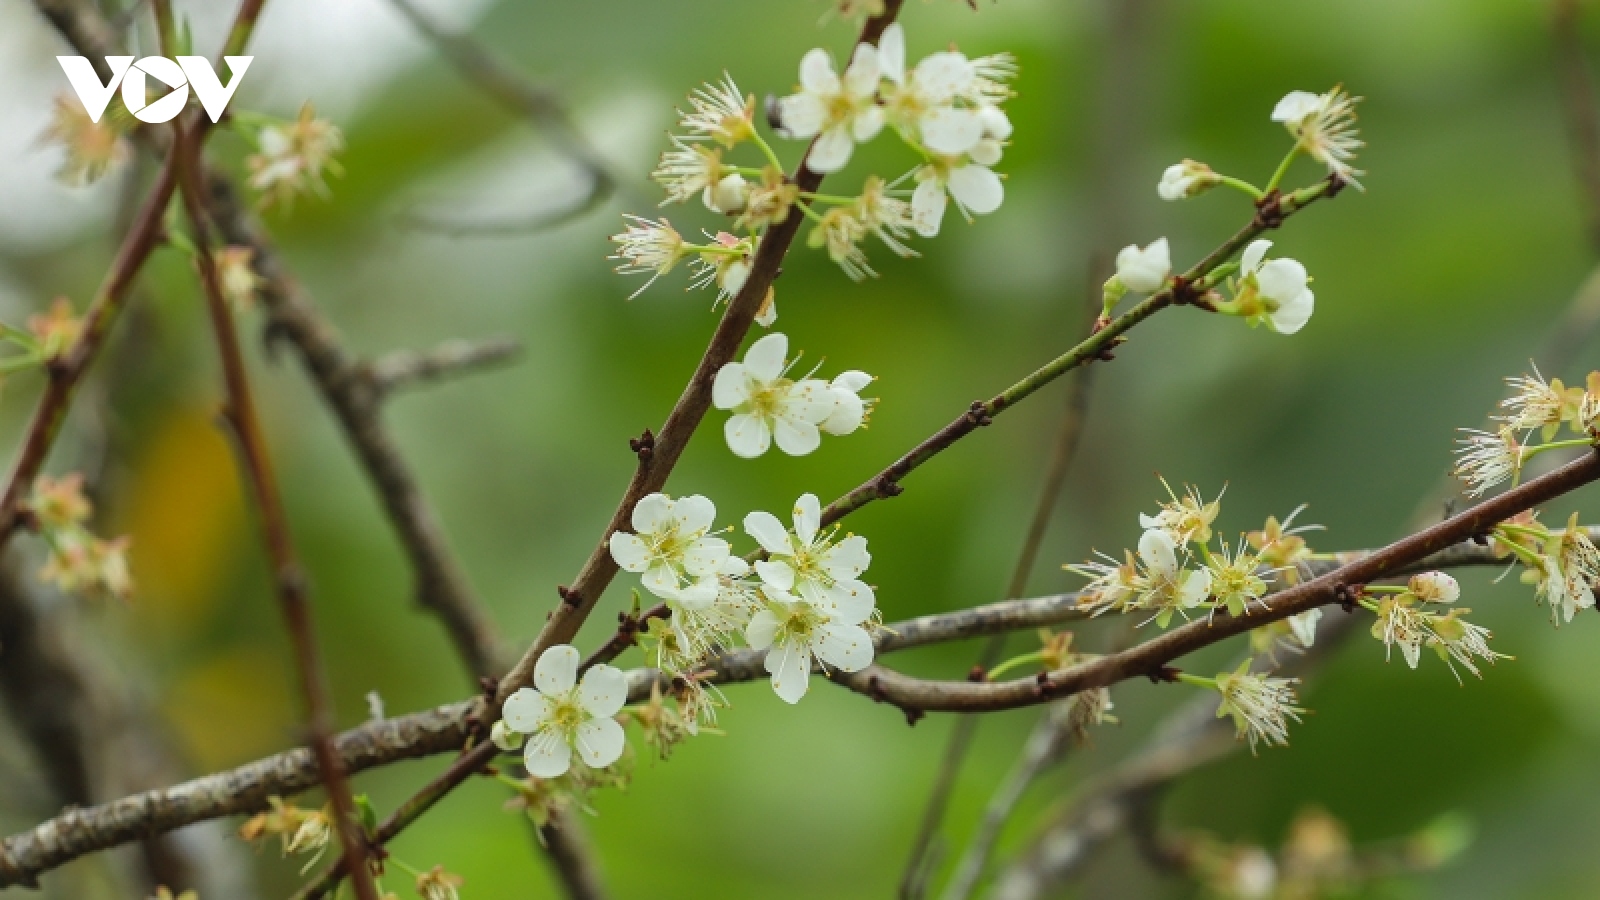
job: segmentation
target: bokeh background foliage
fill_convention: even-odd
[[[1316,275],[1318,313],[1293,339],[1182,309],[1157,316],[1097,374],[1087,433],[1031,590],[1074,587],[1056,565],[1136,541],[1135,513],[1160,496],[1154,472],[1225,494],[1224,534],[1309,502],[1321,550],[1361,547],[1397,537],[1448,465],[1453,427],[1479,424],[1505,376],[1523,367],[1592,264],[1562,126],[1544,3],[1500,0],[1146,1],[1136,46],[1110,39],[1113,0],[913,1],[903,14],[914,55],[954,42],[972,54],[1011,50],[1021,61],[1005,207],[969,229],[955,221],[912,262],[873,250],[882,279],[853,285],[818,252],[795,250],[778,285],[782,328],[809,356],[881,376],[871,428],[803,459],[734,460],[713,414],[671,481],[674,492],[710,494],[727,522],[754,508],[781,510],[801,491],[836,497],[962,409],[1064,349],[1079,331],[1091,255],[1168,234],[1180,265],[1201,256],[1249,216],[1247,203],[1228,193],[1165,206],[1153,191],[1162,166],[1186,156],[1262,181],[1288,143],[1266,114],[1285,91],[1343,84],[1362,97],[1365,186],[1296,218],[1275,240]],[[713,325],[709,299],[668,278],[637,299],[603,259],[620,210],[648,213],[658,196],[645,177],[681,94],[726,69],[758,96],[790,89],[798,56],[816,44],[844,54],[854,33],[818,0],[431,5],[566,96],[623,181],[607,207],[551,232],[489,239],[418,235],[395,224],[416,206],[487,217],[533,214],[582,192],[571,169],[532,130],[465,86],[380,0],[272,0],[240,102],[288,115],[309,95],[344,128],[350,145],[331,199],[268,216],[289,261],[357,350],[371,352],[502,332],[526,342],[519,365],[399,398],[388,412],[477,588],[516,643],[530,638],[600,531],[633,464],[624,441],[665,415]],[[1451,809],[1475,820],[1478,841],[1459,863],[1415,885],[1418,897],[1592,897],[1600,735],[1600,616],[1553,631],[1525,588],[1474,572],[1463,578],[1471,606],[1515,660],[1462,687],[1430,659],[1414,674],[1357,638],[1305,690],[1310,715],[1286,749],[1239,755],[1186,780],[1161,806],[1164,821],[1274,844],[1297,809],[1316,803],[1348,822],[1358,841],[1402,834]],[[117,379],[99,384],[52,469],[91,468],[106,525],[131,534],[139,598],[86,616],[109,661],[153,698],[195,773],[240,763],[288,746],[298,732],[287,649],[225,441],[211,422],[220,391],[190,267],[171,253],[159,255],[115,341]],[[723,737],[699,738],[665,764],[642,759],[630,789],[598,797],[589,826],[619,897],[883,897],[891,892],[951,719],[933,715],[910,729],[896,712],[821,684],[795,709],[757,685],[733,689]],[[257,352],[259,378],[344,724],[361,720],[371,690],[395,713],[459,698],[472,690],[435,623],[410,604],[407,568],[366,482],[299,371]],[[908,479],[906,493],[850,519],[873,543],[872,579],[888,620],[1000,599],[1063,401],[1059,384]],[[119,178],[84,192],[48,184],[56,152],[34,142],[53,92],[67,89],[52,56],[65,51],[23,0],[0,3],[0,67],[26,90],[0,108],[0,313],[16,322],[60,293],[84,303],[108,261]],[[396,843],[402,857],[463,872],[471,897],[539,897],[553,890],[501,788],[470,784]],[[1002,846],[1002,855],[1092,772],[1124,756],[1187,689],[1131,682],[1114,692],[1122,720],[1036,787]],[[991,715],[953,803],[949,839],[960,843],[1037,713]],[[1183,895],[1118,843],[1092,869],[1086,896]],[[25,750],[6,740],[0,819],[11,832],[42,817]],[[358,780],[381,808],[400,800],[442,762],[399,764]],[[964,673],[976,648],[949,645],[894,660],[916,673]],[[19,378],[0,397],[4,433],[17,435],[39,385]],[[612,589],[582,640],[599,641],[628,596],[626,579]],[[294,884],[294,868],[266,852],[258,863],[265,896]],[[103,883],[79,865],[56,881],[57,896],[96,896]],[[839,180],[904,162],[875,147]],[[189,3],[203,40],[227,11]],[[679,228],[715,227],[708,213],[670,212]],[[213,145],[237,166],[246,148],[224,136]],[[1120,66],[1133,79],[1110,92],[1103,80]]]

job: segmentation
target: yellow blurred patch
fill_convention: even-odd
[[[261,648],[239,647],[193,667],[164,694],[163,704],[166,715],[183,739],[185,748],[200,769],[210,771],[230,766],[283,749],[292,736],[296,720],[289,689],[292,676],[281,659]]]
[[[208,409],[177,409],[161,424],[149,446],[138,460],[123,517],[124,532],[132,535],[131,564],[139,585],[135,601],[138,619],[167,633],[191,631],[205,622],[220,598],[220,584],[232,564],[242,533],[242,500],[232,451]]]

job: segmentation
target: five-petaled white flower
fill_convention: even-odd
[[[1238,298],[1241,313],[1266,322],[1273,330],[1283,334],[1294,334],[1308,322],[1314,311],[1314,295],[1308,286],[1309,278],[1304,266],[1296,260],[1285,258],[1267,260],[1264,256],[1272,244],[1270,240],[1258,239],[1247,246],[1240,258],[1240,283]]]
[[[891,83],[882,89],[885,117],[911,140],[935,153],[949,155],[967,153],[984,137],[984,122],[980,115],[981,107],[956,106],[955,101],[973,94],[977,75],[972,62],[958,51],[937,52],[922,59],[911,71],[907,72],[904,31],[900,24],[891,24],[884,32],[879,42],[879,61],[883,77]]]
[[[874,652],[872,637],[862,625],[872,614],[871,595],[831,594],[821,602],[811,602],[775,587],[769,583],[760,587],[766,605],[752,616],[746,629],[747,643],[757,651],[765,650],[764,666],[771,675],[771,682],[778,697],[791,704],[797,703],[807,691],[813,658],[847,673],[859,671],[871,663]]]
[[[885,117],[875,98],[880,77],[878,49],[870,44],[858,44],[843,77],[835,73],[831,58],[825,50],[818,48],[810,51],[803,57],[800,67],[800,92],[778,100],[778,117],[785,135],[795,138],[817,138],[806,158],[806,167],[819,174],[832,173],[844,167],[851,157],[855,143],[870,141],[881,129]]]
[[[924,237],[935,237],[939,232],[948,198],[954,198],[959,212],[970,222],[974,215],[987,215],[998,209],[1004,200],[1004,188],[1001,178],[988,167],[962,156],[936,156],[930,163],[919,168],[914,175],[917,183],[911,201],[912,221],[916,231]]]
[[[1453,474],[1466,483],[1468,497],[1478,497],[1494,486],[1517,475],[1524,460],[1524,447],[1510,426],[1503,426],[1493,433],[1472,429],[1459,429],[1466,436],[1458,440],[1457,459]]]
[[[627,222],[624,232],[612,236],[610,240],[617,244],[617,253],[609,258],[622,261],[615,269],[619,274],[650,274],[650,278],[629,297],[631,301],[650,286],[659,277],[672,269],[691,253],[682,237],[664,217],[659,222],[632,215],[625,215]]]
[[[676,598],[685,590],[699,585],[705,578],[723,573],[728,567],[730,547],[727,541],[709,533],[715,518],[715,505],[703,495],[692,495],[675,500],[663,493],[653,493],[641,499],[632,510],[631,521],[636,533],[614,531],[609,542],[612,557],[622,569],[641,575],[641,582],[651,593],[664,598]],[[706,601],[715,598],[714,582]]]
[[[1163,200],[1174,201],[1190,198],[1202,193],[1218,183],[1219,178],[1210,167],[1203,163],[1186,159],[1165,169],[1158,185],[1158,194]]]
[[[858,579],[872,561],[865,538],[854,534],[837,541],[837,527],[822,529],[819,499],[809,492],[798,499],[793,510],[793,532],[788,531],[775,516],[763,511],[752,512],[744,518],[744,529],[769,555],[769,559],[756,562],[755,569],[764,583],[781,591],[794,593],[813,605],[855,609],[857,604],[864,602],[869,612],[876,603],[872,589]]]
[[[819,379],[803,379],[797,382],[785,377],[788,340],[783,333],[771,333],[754,342],[747,351],[743,362],[729,362],[720,369],[713,384],[713,401],[716,408],[734,411],[724,430],[729,447],[738,457],[755,458],[765,453],[775,437],[778,447],[789,455],[806,455],[820,445],[820,426],[833,415],[837,401],[828,383]]]
[[[1171,274],[1171,267],[1168,241],[1163,236],[1142,249],[1135,245],[1129,245],[1121,250],[1116,257],[1116,276],[1126,289],[1138,293],[1151,293],[1159,290]]]
[[[1359,139],[1354,106],[1360,99],[1350,97],[1340,86],[1320,95],[1302,91],[1290,92],[1277,103],[1272,114],[1273,121],[1281,122],[1296,139],[1300,148],[1325,165],[1330,173],[1360,189],[1356,176],[1364,174],[1352,166],[1356,153],[1365,143]]]
[[[525,766],[532,776],[554,779],[570,769],[572,752],[576,749],[583,763],[592,768],[603,768],[617,761],[626,746],[623,729],[613,718],[626,702],[629,689],[625,673],[604,663],[590,667],[579,682],[577,676],[580,654],[574,646],[562,644],[547,648],[536,663],[533,688],[521,688],[506,699],[501,714],[513,730],[530,735],[524,749]]]

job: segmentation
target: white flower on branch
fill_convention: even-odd
[[[1271,240],[1259,239],[1247,245],[1240,258],[1240,275],[1234,305],[1234,313],[1249,317],[1252,322],[1264,322],[1281,334],[1295,334],[1308,322],[1314,311],[1314,295],[1308,286],[1310,279],[1304,266],[1296,260],[1285,258],[1267,260],[1264,256],[1272,244]]]
[[[1291,92],[1281,99],[1272,111],[1272,120],[1282,123],[1296,139],[1300,148],[1327,167],[1328,172],[1361,189],[1356,177],[1365,174],[1351,165],[1357,153],[1365,144],[1359,137],[1354,106],[1361,98],[1352,98],[1338,86],[1326,93],[1320,95],[1302,91]]]
[[[664,153],[650,177],[663,187],[667,194],[661,205],[685,202],[699,194],[706,208],[719,212],[730,212],[718,203],[727,198],[718,196],[719,185],[727,177],[741,180],[738,175],[727,173],[721,157],[722,148],[689,143],[674,135],[671,139],[672,147]]]
[[[1386,645],[1386,661],[1392,648],[1399,647],[1408,666],[1415,670],[1419,662],[1421,649],[1424,643],[1431,635],[1426,614],[1412,603],[1413,598],[1406,595],[1385,597],[1377,606],[1376,617],[1371,630],[1372,635]]]
[[[890,194],[886,183],[878,176],[869,176],[865,181],[862,192],[854,204],[854,215],[865,229],[875,235],[893,252],[902,257],[913,257],[917,255],[905,242],[914,223],[911,204],[905,200]]]
[[[342,131],[330,122],[316,117],[310,102],[302,106],[299,116],[293,122],[264,126],[256,135],[257,153],[247,159],[250,186],[262,194],[265,203],[277,201],[287,204],[297,195],[305,193],[327,194],[325,173],[340,174],[342,170],[334,158],[345,147]]]
[[[1461,429],[1465,437],[1458,440],[1457,460],[1453,473],[1466,484],[1468,497],[1479,497],[1494,486],[1515,476],[1521,469],[1524,447],[1509,426],[1503,426],[1494,433],[1470,429]]]
[[[1417,574],[1410,578],[1407,585],[1408,591],[1422,602],[1448,604],[1456,602],[1460,595],[1460,587],[1455,578],[1443,572],[1431,571]]]
[[[1253,753],[1259,743],[1287,745],[1288,720],[1300,721],[1300,715],[1304,710],[1294,705],[1296,698],[1293,686],[1299,680],[1263,676],[1249,673],[1249,661],[1245,661],[1235,672],[1217,675],[1214,686],[1223,697],[1217,712],[1218,717],[1229,716],[1233,718],[1239,737],[1248,739]]]
[[[842,77],[835,72],[832,60],[826,51],[819,48],[809,51],[800,62],[800,92],[779,99],[777,109],[782,131],[786,136],[799,139],[817,138],[806,160],[806,167],[819,174],[832,173],[844,167],[852,155],[854,143],[870,141],[882,128],[885,115],[874,99],[881,76],[877,48],[868,44],[858,44]]]
[[[679,111],[679,125],[690,133],[690,140],[710,139],[730,148],[753,136],[755,132],[753,122],[755,103],[754,95],[743,95],[729,74],[725,72],[721,83],[706,83],[688,98],[691,108],[687,113]]]
[[[857,215],[854,209],[840,206],[832,208],[822,215],[821,220],[808,236],[807,245],[813,248],[826,248],[829,256],[854,282],[876,276],[859,244],[868,234],[867,225]]]
[[[1506,382],[1513,390],[1513,395],[1499,404],[1506,414],[1494,418],[1516,431],[1529,432],[1548,428],[1544,436],[1547,441],[1562,421],[1569,404],[1566,392],[1559,379],[1553,385],[1545,381],[1536,368],[1533,374],[1507,378]]]
[[[937,52],[922,59],[911,71],[907,72],[904,30],[897,22],[886,28],[879,43],[879,60],[883,77],[889,82],[882,89],[884,116],[912,142],[938,154],[957,155],[970,151],[983,136],[984,128],[979,109],[971,105],[957,106],[957,101],[980,96],[978,71],[972,62],[959,52],[949,51]]]
[[[767,451],[774,439],[783,452],[796,456],[809,454],[820,446],[821,434],[819,427],[833,416],[838,402],[830,385],[819,379],[791,380],[784,375],[793,362],[786,360],[788,340],[783,333],[771,333],[754,342],[747,351],[743,362],[728,362],[718,372],[713,385],[713,403],[717,408],[734,411],[723,429],[728,445],[736,455],[747,458],[759,457]]]
[[[1162,200],[1178,201],[1199,195],[1218,183],[1220,179],[1210,167],[1203,163],[1186,159],[1165,169],[1158,185],[1158,194]]]
[[[977,215],[987,215],[997,210],[1004,201],[1004,188],[1001,178],[988,167],[962,156],[951,157],[935,156],[929,163],[916,170],[914,177],[918,183],[911,200],[913,224],[918,234],[930,238],[938,235],[948,199],[953,198],[960,213],[969,222]]]
[[[1553,534],[1546,540],[1535,573],[1538,597],[1549,604],[1553,623],[1559,625],[1564,621],[1570,623],[1577,611],[1595,607],[1594,583],[1600,576],[1600,552],[1577,523],[1575,513],[1567,529]]]
[[[1171,274],[1171,267],[1168,241],[1163,236],[1142,249],[1135,245],[1130,245],[1122,249],[1116,257],[1116,273],[1114,277],[1126,290],[1138,293],[1151,293],[1159,290]]]
[[[631,521],[636,533],[617,531],[610,536],[609,546],[612,557],[623,570],[639,574],[644,587],[661,598],[677,598],[687,588],[694,588],[705,578],[723,573],[729,567],[730,547],[727,541],[710,533],[716,513],[714,504],[704,496],[692,495],[675,500],[663,493],[653,493],[641,499],[632,510]]]
[[[624,731],[614,718],[626,701],[628,693],[627,677],[619,669],[603,664],[592,666],[578,682],[579,650],[565,643],[548,648],[540,657],[534,671],[535,688],[521,688],[505,700],[502,717],[515,730],[529,736],[523,754],[528,773],[539,778],[553,778],[565,774],[571,766],[572,751],[576,750],[585,765],[596,769],[608,767],[620,757],[625,747]]]
[[[830,390],[835,401],[834,412],[818,426],[825,432],[837,436],[849,435],[859,428],[864,427],[877,400],[869,398],[864,400],[859,393],[874,380],[873,376],[857,370],[849,370],[835,377],[830,383]]]
[[[1314,643],[1318,624],[1323,615],[1323,610],[1318,606],[1304,612],[1291,616],[1286,620],[1292,636],[1301,648],[1310,649]]]
[[[624,232],[611,236],[610,240],[617,244],[617,253],[609,258],[622,261],[614,270],[620,274],[649,274],[650,278],[628,298],[633,299],[653,284],[656,279],[670,271],[689,254],[690,249],[681,236],[665,218],[655,221],[632,215],[624,215],[627,222]]]
[[[872,588],[859,580],[870,564],[871,558],[865,537],[851,534],[837,541],[838,526],[822,529],[820,504],[816,495],[808,493],[798,498],[793,510],[793,532],[787,530],[773,514],[761,511],[749,513],[744,520],[745,531],[759,543],[770,557],[755,564],[756,571],[764,583],[780,591],[798,594],[803,600],[816,606],[855,609],[863,602],[869,614],[876,603]]]
[[[1175,493],[1163,477],[1162,483],[1169,496],[1169,501],[1161,503],[1158,512],[1153,516],[1139,514],[1138,521],[1141,528],[1166,531],[1175,544],[1180,546],[1190,542],[1207,543],[1212,539],[1212,524],[1220,513],[1221,493],[1214,501],[1205,502],[1196,487],[1189,485],[1181,497]]]
[[[1173,615],[1204,604],[1209,596],[1211,585],[1210,573],[1206,569],[1191,570],[1183,569],[1176,552],[1177,546],[1167,531],[1152,529],[1141,535],[1138,551],[1145,568],[1145,576],[1138,602],[1139,607],[1157,610],[1154,620],[1162,628],[1167,627]]]
[[[820,595],[817,603],[798,597],[768,583],[760,588],[766,605],[752,616],[746,631],[746,639],[753,650],[766,650],[764,666],[771,675],[772,686],[780,698],[791,704],[797,703],[807,691],[813,657],[846,673],[859,671],[871,663],[874,653],[871,636],[862,625],[873,613],[871,593],[830,592]]]

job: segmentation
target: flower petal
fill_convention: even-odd
[[[744,530],[769,553],[787,555],[792,553],[792,549],[787,531],[778,518],[770,513],[762,511],[755,511],[748,514],[743,521]]]
[[[788,641],[774,647],[768,652],[767,667],[772,674],[771,683],[777,695],[787,703],[796,704],[807,692],[811,663],[811,649],[797,641]]]
[[[530,688],[521,688],[507,698],[502,707],[502,717],[510,727],[519,732],[532,733],[538,730],[549,717],[551,702],[539,692]]]
[[[830,386],[837,389],[858,393],[870,384],[873,380],[873,376],[858,370],[848,370],[839,374],[831,381]]]
[[[821,509],[819,500],[815,494],[807,493],[798,497],[792,511],[796,537],[803,545],[810,545],[821,526]]]
[[[871,560],[871,555],[867,548],[867,540],[859,535],[850,535],[830,549],[821,563],[829,575],[836,579],[843,580],[857,577],[869,567]]]
[[[670,522],[673,503],[667,495],[660,493],[652,493],[642,498],[635,506],[631,515],[631,521],[635,531],[642,534],[652,533],[658,531]]]
[[[854,143],[848,122],[834,125],[821,133],[812,145],[805,161],[806,168],[817,174],[830,174],[843,168],[848,162],[853,152]]]
[[[851,120],[851,136],[856,143],[865,143],[870,141],[880,133],[885,121],[884,111],[881,106],[872,105],[858,111]]]
[[[746,626],[745,631],[745,638],[751,648],[758,651],[771,646],[779,626],[779,622],[772,612],[764,609],[755,612]]]
[[[1151,529],[1143,533],[1138,544],[1138,554],[1151,571],[1170,577],[1177,575],[1176,547],[1173,539],[1166,531],[1159,529]]]
[[[881,77],[881,71],[878,46],[860,42],[856,47],[851,60],[843,76],[844,89],[851,95],[858,98],[868,98],[876,93]]]
[[[823,431],[836,436],[848,435],[859,428],[865,416],[865,404],[857,394],[847,390],[833,389],[834,395],[834,410],[819,426]]]
[[[976,110],[938,107],[929,111],[922,116],[919,124],[923,144],[930,150],[936,153],[954,155],[968,152],[983,136],[983,123]]]
[[[813,646],[818,657],[825,663],[845,672],[858,672],[871,663],[874,655],[874,646],[869,633],[858,625],[826,624],[818,627]]]
[[[774,436],[779,447],[783,452],[791,456],[803,456],[815,451],[820,445],[820,432],[816,424],[784,415],[774,422]]]
[[[1314,293],[1307,288],[1290,301],[1284,303],[1275,311],[1268,315],[1269,322],[1275,331],[1284,334],[1293,334],[1305,326],[1314,313]]]
[[[725,564],[731,553],[731,547],[726,540],[716,537],[706,537],[698,540],[687,548],[684,559],[684,568],[687,573],[696,577],[718,574],[723,570]]]
[[[605,717],[586,721],[577,727],[575,736],[578,751],[585,764],[592,768],[604,768],[616,762],[623,752],[626,743],[623,729],[613,718]]]
[[[788,338],[783,333],[775,332],[766,335],[752,343],[745,353],[744,364],[748,373],[759,382],[764,384],[777,379],[784,372],[788,345]]]
[[[544,651],[536,664],[534,676],[535,685],[539,691],[548,697],[560,696],[570,692],[576,683],[576,671],[581,657],[578,650],[571,645],[563,644],[550,647]]]
[[[584,675],[579,686],[579,704],[594,717],[608,719],[619,711],[627,701],[629,689],[627,676],[620,669],[604,664],[598,664],[591,667]]]
[[[997,211],[1004,199],[1004,188],[1001,179],[991,169],[978,165],[967,165],[953,171],[950,175],[948,185],[951,194],[959,204],[972,214],[985,215]]]
[[[828,383],[819,379],[805,379],[792,386],[781,402],[779,415],[818,425],[832,415],[836,405],[835,394]]]
[[[524,765],[530,775],[542,778],[554,778],[564,774],[570,769],[571,749],[562,736],[549,729],[530,738],[524,749]]]
[[[903,27],[897,22],[885,28],[878,42],[879,59],[879,67],[884,76],[898,85],[903,85],[905,80],[905,41]]]
[[[867,620],[875,607],[875,594],[870,586],[856,579],[842,579],[825,593],[826,601],[818,606],[828,610],[832,619],[838,624],[857,625]]]
[[[718,372],[713,382],[713,405],[719,409],[732,409],[749,400],[750,396],[749,380],[744,364],[737,362],[726,363]]]
[[[833,68],[833,63],[827,51],[821,48],[816,48],[807,52],[802,58],[799,71],[800,84],[806,93],[828,95],[837,93],[840,88],[840,82]]]
[[[657,562],[641,575],[641,584],[653,594],[665,598],[671,597],[677,590],[679,586],[678,574],[673,567],[663,562]]]
[[[672,517],[680,535],[687,536],[708,530],[714,522],[716,513],[714,503],[702,495],[690,495],[673,502]]]
[[[1269,261],[1257,271],[1257,281],[1261,294],[1269,299],[1282,303],[1294,298],[1306,289],[1308,278],[1306,270],[1302,264],[1292,259],[1280,258]]]
[[[778,102],[778,118],[784,133],[791,138],[802,139],[813,137],[821,131],[827,116],[827,107],[817,95],[809,93],[800,93],[781,98]]]
[[[1265,239],[1258,239],[1247,245],[1240,258],[1240,274],[1247,274],[1253,272],[1259,268],[1267,250],[1272,246],[1272,241]]]
[[[915,66],[913,77],[917,92],[924,101],[933,104],[943,103],[966,91],[972,86],[975,75],[972,65],[966,57],[958,52],[945,51],[928,55]]]
[[[755,563],[756,572],[763,582],[782,591],[787,591],[792,589],[794,585],[795,575],[793,568],[781,561],[762,560]]]
[[[765,420],[750,414],[739,414],[731,417],[724,425],[725,438],[731,451],[743,458],[755,458],[764,454],[771,445],[771,431]]]
[[[943,182],[936,178],[930,178],[920,182],[914,191],[911,202],[913,226],[919,235],[930,238],[938,235],[947,203],[947,198]]]
[[[611,554],[614,560],[623,570],[633,573],[643,573],[648,566],[649,553],[646,544],[632,533],[618,531],[612,534],[609,543]]]

